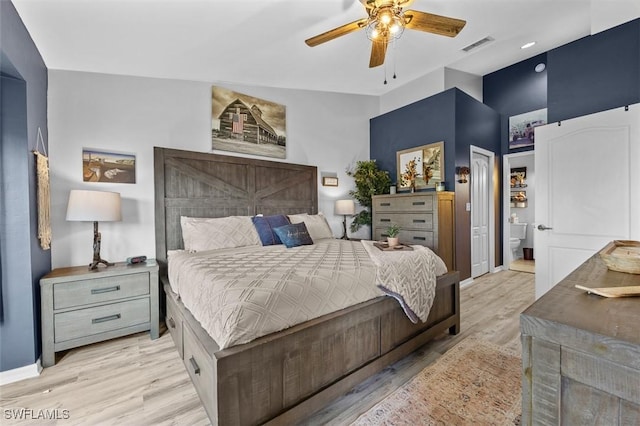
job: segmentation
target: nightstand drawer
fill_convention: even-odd
[[[149,294],[149,273],[132,274],[66,282],[53,285],[54,310],[61,309],[90,304],[104,302]]]
[[[55,343],[97,334],[141,324],[148,323],[150,318],[150,310],[149,297],[115,303],[90,308],[54,314]]]

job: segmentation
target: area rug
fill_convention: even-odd
[[[352,425],[362,426],[377,425],[519,425],[521,413],[521,360],[519,354],[512,351],[476,337],[469,337],[452,348],[406,383],[358,418]]]

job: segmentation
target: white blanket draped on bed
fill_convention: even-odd
[[[287,249],[283,245],[246,247],[193,253],[178,251],[169,253],[169,279],[173,291],[179,295],[183,303],[222,349],[248,342],[257,338],[374,298],[384,294],[376,285],[378,279],[386,280],[393,268],[380,259],[395,257],[398,253],[381,252],[372,259],[364,242],[324,239],[312,245]],[[426,319],[435,293],[435,274],[429,275],[433,261],[426,260],[427,266],[420,267],[420,286],[427,290],[411,290],[411,283],[417,283],[416,276],[409,272],[390,280],[384,286],[387,290],[402,291],[409,289],[402,299],[420,319]],[[426,310],[413,304],[428,304]],[[423,250],[417,250],[409,253],[418,254]],[[414,258],[423,258],[421,253]]]
[[[435,297],[436,263],[437,256],[429,249],[420,245],[413,246],[414,251],[382,251],[375,247],[372,241],[362,241],[376,267],[376,284],[384,293],[395,298],[399,302],[409,319],[414,323],[426,321]]]

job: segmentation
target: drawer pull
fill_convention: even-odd
[[[93,289],[91,290],[91,294],[99,294],[117,291],[121,290],[119,285],[115,286],[102,288]]]
[[[415,219],[414,218],[413,223],[426,223],[426,220],[420,219]]]
[[[92,324],[102,323],[105,322],[119,319],[121,318],[121,314],[116,314],[112,315],[104,317],[92,319]]]
[[[169,318],[168,321],[169,326],[170,328],[174,328],[175,330],[176,326],[175,321],[174,322],[173,318]]]
[[[424,237],[420,237],[414,236],[413,239],[416,240],[424,241],[427,239]]]
[[[423,201],[416,201],[412,203],[412,205],[417,206],[425,205],[425,202]]]
[[[384,219],[380,219],[380,222],[391,222],[391,221],[390,219],[386,219],[382,218]]]
[[[193,356],[192,358],[191,356],[190,361],[191,365],[194,371],[194,374],[199,375],[200,375],[200,370],[199,366]]]
[[[380,203],[380,206],[391,206],[391,203],[385,202],[387,203]]]

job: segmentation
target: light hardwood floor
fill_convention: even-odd
[[[209,421],[169,335],[164,329],[159,339],[151,341],[147,332],[70,350],[58,357],[56,365],[45,369],[39,377],[0,387],[0,424],[5,425],[16,424],[103,425],[208,425]],[[476,279],[474,284],[461,290],[461,333],[456,336],[444,334],[360,385],[349,393],[309,418],[306,424],[313,425],[333,424],[338,425],[349,424],[365,411],[408,380],[452,347],[471,335],[479,335],[497,344],[520,350],[519,329],[519,314],[534,301],[534,275],[515,271],[503,271]],[[18,421],[11,419],[13,411],[26,407],[35,416],[58,409],[58,416],[68,413],[68,419],[46,422],[41,419]]]

